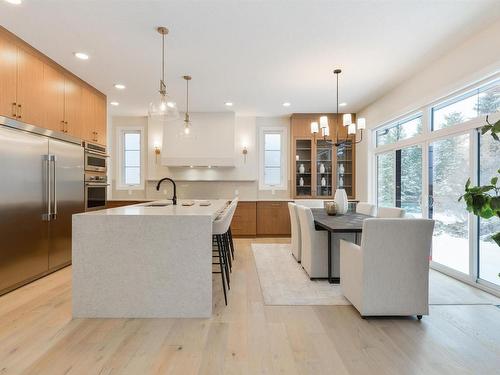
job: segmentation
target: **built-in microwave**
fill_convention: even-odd
[[[106,148],[100,145],[95,144],[86,142],[84,143],[85,153],[85,171],[98,172],[107,172],[107,160],[108,156],[106,152]]]
[[[88,211],[103,209],[105,208],[107,199],[107,189],[109,184],[107,182],[107,178],[105,175],[101,175],[86,173],[85,176],[85,210]]]

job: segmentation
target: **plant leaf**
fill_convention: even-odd
[[[500,232],[496,232],[498,233],[493,234],[491,238],[496,242],[499,247],[500,247]]]
[[[492,178],[490,182],[492,185],[496,185],[498,181],[498,177],[496,176]]]

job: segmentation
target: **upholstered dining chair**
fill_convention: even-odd
[[[298,205],[296,206],[298,213],[301,235],[301,262],[302,266],[310,278],[326,278],[328,275],[328,239],[326,231],[315,231],[314,219],[310,208]]]
[[[301,236],[300,225],[297,212],[296,204],[288,201],[288,207],[290,216],[291,226],[291,240],[292,254],[297,261],[297,262],[301,262]]]
[[[363,234],[361,246],[342,240],[340,242],[340,278],[342,294],[350,301],[363,317],[370,316],[396,316],[417,315],[418,319],[428,314],[429,274],[429,256],[431,247],[434,224],[434,220],[424,219],[386,219],[370,218],[363,221]]]
[[[377,217],[380,218],[403,218],[405,215],[405,210],[400,208],[394,207],[379,207],[377,211]]]
[[[356,206],[356,212],[359,213],[371,216],[375,216],[375,205],[365,202],[358,202]]]

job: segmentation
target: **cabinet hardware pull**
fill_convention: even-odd
[[[22,105],[20,104],[18,104],[18,113],[19,113],[17,117],[20,118],[22,118]]]
[[[17,104],[18,103],[14,102],[12,104],[12,114],[16,119],[17,115]]]
[[[62,130],[60,131],[65,132],[65,122],[63,121],[61,121],[62,126]]]
[[[68,122],[67,121],[63,122],[65,123],[65,131],[67,134],[68,130]]]

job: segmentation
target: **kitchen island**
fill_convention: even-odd
[[[212,312],[212,222],[226,205],[227,200],[194,201],[192,206],[183,206],[188,202],[180,200],[175,206],[169,201],[157,201],[73,215],[73,243],[72,247],[73,279],[73,318],[131,318],[210,317]],[[208,206],[199,205],[209,202]]]

